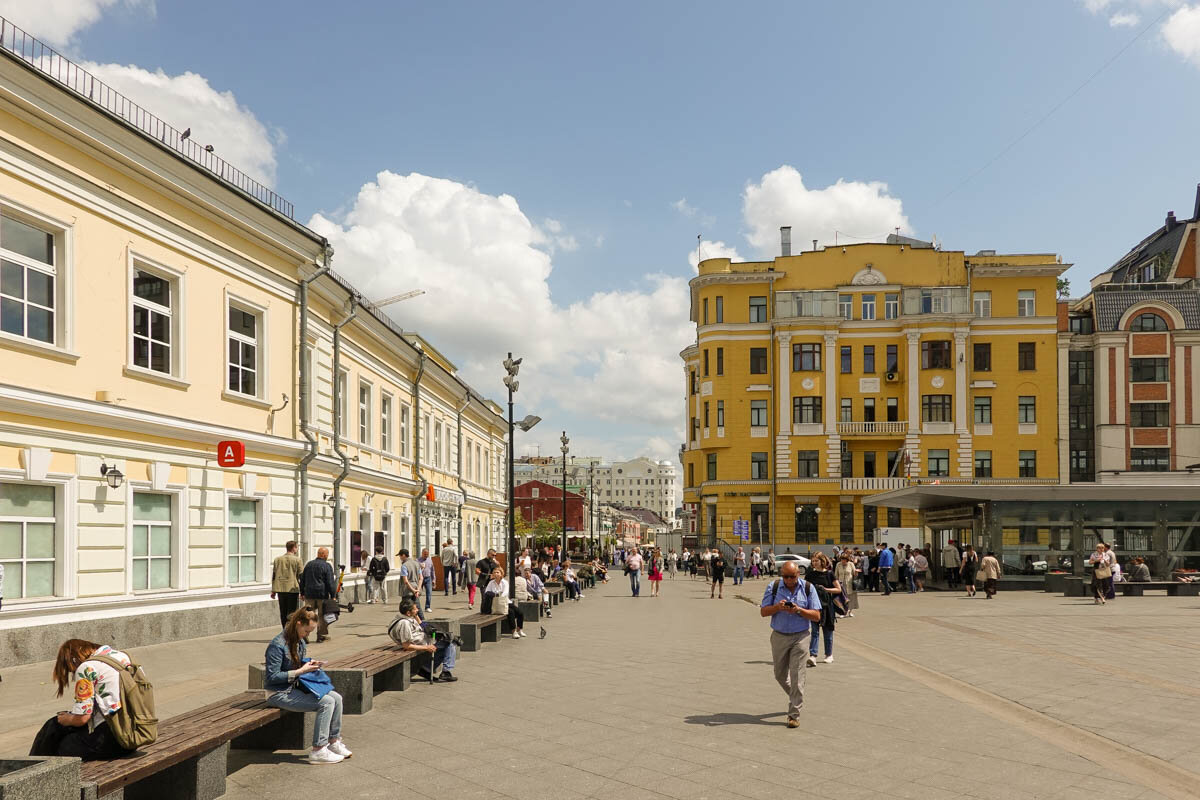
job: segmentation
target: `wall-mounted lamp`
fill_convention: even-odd
[[[960,353],[958,359],[959,363],[963,363],[965,359],[964,354]]]
[[[121,487],[124,481],[125,476],[115,465],[109,466],[102,462],[100,469],[101,476],[105,478],[107,484],[110,488],[115,490]]]

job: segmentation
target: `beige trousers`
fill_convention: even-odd
[[[808,654],[808,645],[809,631],[787,635],[773,630],[771,636],[772,659],[776,680],[789,696],[788,718],[797,718],[803,704],[803,692],[806,674],[805,665]]]

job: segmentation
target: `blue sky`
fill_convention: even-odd
[[[682,371],[676,355],[691,337],[686,318],[687,257],[702,234],[710,255],[731,251],[747,259],[774,252],[777,225],[790,222],[798,244],[840,233],[877,238],[896,224],[952,249],[1058,253],[1077,266],[1068,274],[1077,292],[1173,211],[1190,217],[1200,166],[1195,140],[1200,122],[1200,5],[1158,0],[967,3],[461,3],[149,2],[145,0],[78,0],[47,16],[45,2],[0,0],[0,13],[85,62],[178,127],[190,126],[236,163],[256,170],[297,206],[297,218],[335,239],[338,266],[371,293],[420,286],[430,293],[393,308],[403,324],[423,330],[484,391],[499,397],[498,351],[510,349],[530,355],[521,398],[548,421],[530,439],[550,443],[565,426],[584,450],[611,457],[672,456],[682,438]],[[975,174],[1077,88],[1079,92],[982,172]],[[1078,87],[1147,27],[1146,32],[1089,84]],[[463,283],[479,287],[478,298],[454,293]],[[843,196],[821,192],[841,180]]]

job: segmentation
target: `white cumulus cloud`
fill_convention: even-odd
[[[714,258],[728,258],[732,261],[745,261],[735,248],[722,241],[700,241],[698,251],[694,249],[689,252],[688,261],[694,271],[698,271],[698,261]]]
[[[55,46],[64,47],[70,44],[77,33],[91,26],[109,9],[121,5],[153,15],[155,8],[153,0],[0,0],[0,15],[33,36]]]
[[[277,175],[276,146],[282,143],[282,133],[268,129],[250,110],[239,103],[233,92],[216,90],[203,76],[190,72],[172,76],[161,70],[151,71],[132,65],[84,63],[84,68],[146,110],[180,130],[191,129],[191,139],[202,145],[212,144],[216,155],[260,181],[272,186]]]
[[[1109,19],[1109,23],[1110,27],[1131,27],[1135,25],[1141,20],[1138,14],[1130,12],[1121,12],[1112,15]]]
[[[1196,66],[1200,68],[1200,5],[1180,7],[1164,23],[1162,31],[1163,39],[1170,49]]]
[[[822,244],[833,244],[837,233],[839,242],[882,240],[898,226],[903,233],[912,231],[899,199],[890,195],[886,184],[878,181],[867,182],[839,180],[830,186],[811,189],[805,186],[801,174],[792,166],[784,165],[763,175],[759,182],[748,184],[743,194],[743,217],[748,230],[745,238],[763,256],[773,256],[779,253],[779,227],[791,225],[794,252],[802,250],[814,238]]]
[[[685,277],[646,275],[640,285],[598,293],[571,304],[555,303],[547,280],[554,266],[544,238],[555,225],[534,225],[511,195],[489,195],[468,184],[414,173],[405,175],[384,171],[361,189],[349,212],[335,220],[316,214],[308,225],[331,240],[336,250],[335,267],[370,298],[381,298],[413,288],[426,289],[427,295],[388,309],[400,326],[420,332],[457,363],[466,379],[487,395],[498,392],[503,355],[510,350],[525,358],[520,375],[522,402],[540,411],[546,401],[574,414],[611,421],[673,428],[681,423],[679,350],[695,336],[688,321],[688,290]]]

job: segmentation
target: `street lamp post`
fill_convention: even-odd
[[[567,455],[569,451],[569,439],[564,431],[560,438],[563,461],[562,472],[562,550],[561,554],[562,558],[567,557],[567,499],[566,495],[567,489]]]
[[[508,391],[508,448],[507,469],[509,510],[508,517],[507,544],[507,554],[509,578],[509,598],[515,600],[515,565],[516,561],[515,542],[515,517],[514,454],[514,425],[527,432],[540,421],[540,417],[529,415],[519,422],[514,423],[514,407],[513,396],[519,387],[519,382],[516,378],[522,359],[513,359],[511,351],[502,363],[507,373],[503,381]]]
[[[594,460],[589,466],[588,515],[589,537],[589,541],[591,548],[591,555],[594,559],[598,553],[595,538],[594,509],[594,470],[595,464]]]

